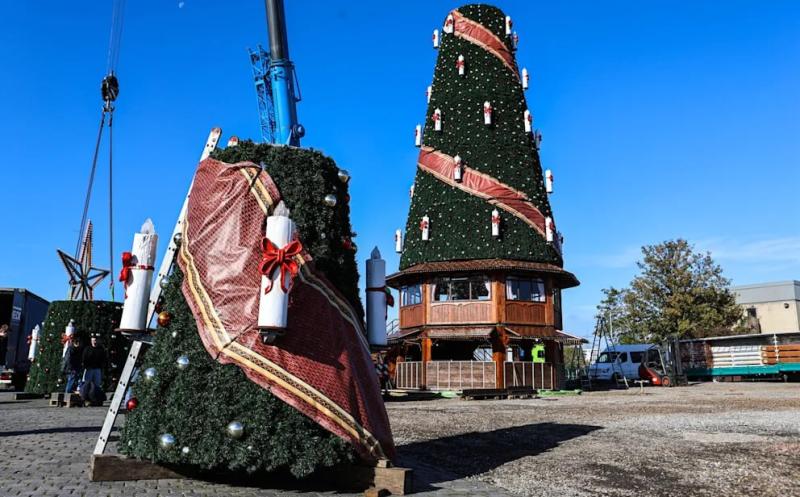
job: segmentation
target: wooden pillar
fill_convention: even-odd
[[[492,351],[492,357],[496,367],[496,388],[505,388],[505,379],[504,370],[507,352],[508,339],[504,328],[498,327],[491,337]]]
[[[549,326],[554,326],[555,322],[554,315],[554,309],[553,286],[551,277],[548,276],[544,278],[545,286],[545,324]]]
[[[421,339],[421,358],[422,378],[420,387],[423,390],[427,389],[427,363],[432,360],[432,340],[426,337]]]

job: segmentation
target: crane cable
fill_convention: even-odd
[[[76,260],[80,258],[83,236],[87,227],[90,202],[93,188],[103,131],[106,125],[106,120],[108,116],[109,142],[109,198],[108,196],[110,273],[114,275],[113,226],[113,113],[115,109],[113,104],[119,93],[119,85],[115,72],[119,57],[124,16],[125,0],[114,0],[113,3],[111,27],[107,60],[107,72],[101,83],[101,94],[103,101],[101,116],[84,203],[75,255]],[[114,292],[115,280],[112,276],[110,280],[110,288],[111,300],[114,300]]]

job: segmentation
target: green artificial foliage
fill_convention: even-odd
[[[133,390],[139,404],[127,417],[119,449],[128,455],[165,463],[190,465],[204,470],[221,471],[265,472],[288,469],[297,478],[308,475],[317,469],[355,458],[352,447],[251,381],[234,365],[221,365],[207,353],[199,336],[194,318],[180,290],[183,275],[176,265],[163,294],[162,308],[173,316],[169,328],[159,328],[154,345],[146,354]],[[230,163],[248,161],[263,165],[277,185],[297,227],[303,244],[314,259],[315,267],[325,275],[363,316],[358,289],[358,275],[350,222],[348,186],[338,176],[339,170],[331,159],[315,151],[242,141],[236,146],[214,152],[214,158]],[[238,439],[229,438],[225,429],[232,420],[244,424],[244,436]],[[160,448],[159,439],[164,432],[173,435],[176,441],[172,450]],[[141,372],[151,367],[158,371],[154,381],[145,381]],[[183,355],[189,358],[189,366],[182,371],[177,368],[176,358]],[[325,206],[323,200],[328,193],[337,196],[336,207]]]
[[[453,34],[442,33],[422,143],[450,156],[459,155],[466,166],[488,175],[525,194],[544,216],[553,216],[544,186],[543,171],[532,135],[524,130],[524,112],[528,107],[519,78],[496,57],[484,49]],[[486,201],[449,185],[418,169],[406,229],[406,235],[400,268],[405,269],[419,263],[448,260],[500,258],[550,263],[562,266],[561,256],[540,234],[520,219],[501,210],[501,237],[491,237],[491,213],[494,207]],[[468,5],[458,9],[460,13],[488,28],[511,48],[513,42],[505,36],[505,14],[497,8],[486,5]],[[424,214],[430,217],[430,240],[422,242],[419,225]],[[484,125],[483,105],[486,100],[493,106],[492,125]],[[442,131],[435,131],[432,117],[436,108],[442,112]],[[456,64],[459,55],[465,55],[466,76],[459,76]]]
[[[297,477],[306,476],[319,467],[328,467],[345,460],[353,460],[352,449],[348,444],[254,383],[236,366],[219,364],[206,351],[199,336],[194,318],[181,291],[183,274],[176,265],[163,294],[163,309],[172,315],[169,327],[158,329],[154,345],[147,351],[132,392],[139,405],[126,416],[119,449],[124,454],[162,463],[189,465],[205,470],[259,472],[288,469]],[[244,435],[237,440],[227,435],[226,426],[234,420],[244,425]],[[175,439],[175,447],[164,449],[159,446],[160,435],[170,433]],[[178,369],[176,359],[183,355],[189,358],[189,366],[183,370]],[[155,368],[155,380],[145,381],[142,372],[148,368]],[[183,447],[188,447],[188,453],[183,452]]]
[[[113,391],[126,358],[130,343],[122,335],[114,330],[118,327],[123,305],[115,302],[101,301],[55,301],[50,304],[39,339],[39,351],[35,360],[32,364],[25,390],[30,393],[45,394],[64,391],[65,383],[65,376],[62,371],[62,356],[63,352],[62,337],[70,320],[74,320],[76,335],[80,338],[82,346],[89,346],[90,334],[97,333],[101,334],[100,343],[105,347],[109,363],[103,373],[103,386],[106,391]]]
[[[255,143],[251,141],[242,141],[236,146],[216,151],[212,157],[228,163],[247,161],[262,165],[277,185],[299,231],[301,241],[314,260],[314,264],[348,300],[362,319],[364,314],[359,294],[358,283],[359,275],[355,255],[356,251],[355,236],[350,223],[350,214],[348,184],[338,178],[339,169],[333,160],[314,150]],[[333,208],[324,204],[323,200],[328,193],[336,196],[337,204]]]

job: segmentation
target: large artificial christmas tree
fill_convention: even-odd
[[[100,335],[99,342],[106,350],[108,362],[103,372],[103,386],[107,392],[115,387],[126,358],[129,342],[115,330],[119,324],[122,307],[120,303],[105,301],[55,301],[50,304],[39,339],[38,353],[31,367],[25,390],[30,393],[45,394],[65,390],[65,376],[62,369],[62,362],[66,328],[72,320],[75,330],[75,334],[80,340],[82,346],[89,346],[91,334]]]
[[[509,259],[549,263],[561,266],[562,260],[556,243],[548,243],[546,237],[546,220],[553,217],[545,188],[534,129],[526,132],[526,122],[529,111],[514,55],[515,36],[506,28],[506,16],[497,8],[486,5],[467,5],[454,10],[445,22],[429,100],[420,156],[406,229],[406,237],[400,265],[401,270],[425,262],[484,259]],[[500,216],[499,235],[493,237],[492,220],[495,208]],[[428,223],[428,240],[423,239],[420,225],[426,215]],[[456,171],[456,157],[460,159],[460,179]]]
[[[121,436],[120,450],[128,455],[159,462],[189,465],[202,469],[259,472],[287,469],[296,476],[305,476],[317,469],[362,456],[368,459],[391,457],[393,448],[382,403],[378,409],[371,398],[380,398],[372,364],[366,377],[339,376],[353,367],[364,372],[365,362],[355,363],[347,351],[360,350],[362,338],[337,332],[338,313],[324,314],[328,301],[310,306],[309,291],[329,286],[339,309],[351,316],[351,322],[361,323],[363,312],[358,296],[358,278],[349,217],[348,174],[317,151],[242,142],[201,163],[195,180],[177,264],[164,287],[159,326],[153,347],[146,354],[133,390],[134,399]],[[265,214],[278,196],[289,206],[304,253],[313,258],[314,272],[306,272],[306,255],[291,284],[288,330],[272,344],[261,344],[255,321],[240,316],[254,316],[259,300],[258,248],[252,242],[254,231],[263,235]],[[340,416],[341,404],[331,400],[348,397],[356,400],[356,410]],[[216,185],[222,185],[220,196],[206,200],[204,195]],[[330,357],[325,354],[343,349],[342,356]],[[311,367],[297,373],[298,362]],[[369,432],[378,425],[377,442]],[[197,224],[215,223],[213,230]],[[224,332],[235,338],[225,343]],[[314,273],[325,279],[313,280]]]

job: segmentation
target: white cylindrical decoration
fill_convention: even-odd
[[[513,24],[512,19],[510,16],[506,16],[505,19],[505,33],[506,35],[510,35],[512,34],[512,30]]]
[[[409,189],[409,198],[412,199],[413,199],[414,191],[414,184],[412,184]]]
[[[522,89],[527,90],[529,86],[529,74],[527,69],[523,67],[522,71],[522,75],[521,77]]]
[[[439,48],[439,30],[435,29],[432,36],[433,48]]]
[[[463,55],[459,55],[456,64],[459,76],[464,76],[465,74],[465,59]]]
[[[446,33],[450,34],[454,32],[454,18],[452,14],[449,14],[446,19],[445,23],[443,27],[443,32]]]
[[[69,323],[65,328],[65,334],[67,338],[63,346],[62,355],[62,359],[65,355],[67,350],[70,345],[71,338],[75,333],[75,327],[74,320],[70,319]]]
[[[554,224],[552,218],[548,216],[545,220],[546,236],[546,241],[551,244],[554,240],[555,229]]]
[[[554,177],[552,172],[549,168],[545,172],[545,180],[546,192],[549,193],[553,193],[553,189]]]
[[[460,182],[462,179],[463,169],[461,156],[457,155],[454,158],[454,169],[453,176],[455,181]]]
[[[422,128],[420,124],[417,124],[415,130],[415,145],[416,147],[420,147],[422,142]]]
[[[500,237],[500,215],[498,209],[493,209],[491,216],[491,231],[493,237]]]
[[[432,94],[432,86],[429,85],[426,90],[426,95],[427,103],[430,103],[430,101]]]
[[[514,32],[511,37],[513,50],[518,48],[519,41],[519,37],[517,33],[515,32]]]
[[[367,334],[369,345],[386,346],[386,320],[387,316],[386,271],[386,262],[381,257],[379,250],[375,247],[366,263],[366,283],[367,287],[366,304]]]
[[[145,332],[147,325],[147,314],[151,289],[152,278],[156,256],[157,237],[152,221],[148,218],[143,224],[139,233],[135,233],[132,246],[131,252],[123,254],[123,265],[120,278],[125,289],[124,304],[119,329],[126,331]]]
[[[490,102],[486,101],[483,105],[484,122],[487,126],[492,124],[492,116],[493,110]]]
[[[401,253],[403,248],[402,246],[403,242],[402,237],[402,233],[400,229],[395,230],[395,249],[396,253]]]
[[[532,115],[529,110],[526,109],[524,112],[524,128],[525,132],[529,133],[532,132],[532,125],[533,119]]]
[[[429,241],[429,227],[430,221],[428,216],[424,215],[420,223],[421,235],[423,241]]]
[[[258,320],[258,328],[263,329],[285,329],[287,325],[290,287],[285,292],[281,284],[281,276],[282,268],[279,264],[270,275],[262,275],[260,293]],[[292,241],[295,228],[294,224],[289,217],[290,211],[281,200],[271,215],[267,217],[266,226],[266,237],[277,249],[282,249]]]
[[[37,324],[33,329],[31,333],[31,340],[29,349],[28,354],[28,359],[32,362],[34,361],[38,353],[39,338],[40,332],[40,326]]]
[[[231,136],[227,144],[227,147],[234,147],[238,145],[239,143],[239,138],[236,136]]]
[[[432,118],[434,122],[434,130],[437,131],[441,131],[442,127],[442,121],[441,110],[437,108],[434,112]]]

